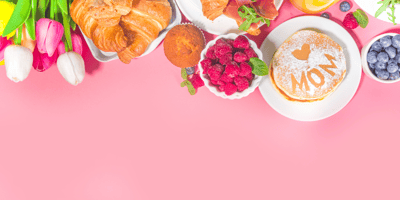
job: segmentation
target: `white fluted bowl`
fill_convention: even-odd
[[[229,96],[224,93],[226,92],[220,92],[217,87],[213,85],[206,74],[203,74],[203,67],[201,66],[201,62],[198,64],[200,71],[200,76],[204,82],[206,87],[213,93],[217,96],[227,99],[233,100],[236,99],[240,99],[247,96],[251,93],[255,91],[255,90],[259,85],[263,77],[255,75],[253,80],[250,86],[245,90],[241,92],[237,92]],[[238,34],[230,33],[231,34],[223,35],[219,36],[213,40],[207,43],[206,47],[205,48],[201,53],[201,61],[206,59],[206,53],[208,49],[209,48],[214,45],[215,45],[216,41],[221,38],[228,39],[235,39],[239,36]],[[245,36],[249,41],[250,45],[250,46],[255,52],[258,56],[258,58],[262,60],[263,58],[262,53],[258,48],[256,43]]]

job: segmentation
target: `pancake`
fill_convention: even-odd
[[[299,102],[310,102],[323,100],[335,91],[342,81],[346,73],[346,62],[344,52],[340,45],[324,34],[311,30],[302,30],[295,33],[282,44],[275,53],[270,65],[270,77],[273,85],[278,92],[284,97],[290,101]]]

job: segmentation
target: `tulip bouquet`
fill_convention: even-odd
[[[0,0],[0,61],[4,60],[7,77],[15,82],[20,82],[27,78],[32,68],[40,72],[44,72],[52,66],[57,65],[59,71],[64,78],[72,85],[76,85],[82,82],[85,74],[85,68],[84,61],[82,57],[82,40],[80,36],[71,32],[71,29],[75,31],[76,26],[69,14],[69,10],[72,0]]]

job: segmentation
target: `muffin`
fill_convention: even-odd
[[[205,47],[205,41],[203,33],[196,26],[189,24],[182,24],[174,27],[168,32],[164,40],[164,51],[167,58],[171,63],[178,67],[183,68],[191,67],[197,65],[200,60],[200,55],[202,51]]]

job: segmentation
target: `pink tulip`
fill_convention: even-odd
[[[83,49],[82,48],[82,39],[79,35],[72,33],[71,36],[73,51],[81,55],[82,56]],[[61,55],[66,52],[65,49],[65,45],[63,41],[60,41],[60,42],[57,48],[59,55]]]
[[[12,44],[12,41],[11,40],[7,40],[7,38],[5,37],[1,37],[0,35],[0,60],[1,62],[4,58],[4,54],[6,47]]]
[[[40,53],[36,47],[33,53],[34,58],[33,61],[33,68],[38,71],[41,72],[43,72],[50,68],[56,61],[58,57],[58,53],[56,52],[50,57],[47,53],[41,54]]]
[[[63,41],[60,41],[60,42],[57,48],[59,56],[60,55],[61,55],[65,53],[66,51],[65,50],[65,46]]]
[[[58,46],[62,38],[64,32],[64,28],[62,24],[56,21],[45,18],[42,18],[37,22],[36,27],[36,35],[37,45],[38,51],[42,54],[46,53],[49,55],[48,56],[52,57]]]

